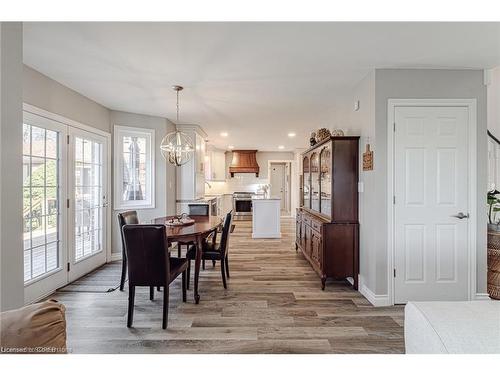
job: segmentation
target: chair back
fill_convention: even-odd
[[[224,224],[222,232],[220,246],[220,250],[222,254],[222,256],[226,256],[228,251],[228,244],[231,226],[232,220],[232,209],[231,211],[227,213],[224,222]]]
[[[122,227],[122,233],[126,254],[128,261],[128,268],[129,284],[135,286],[165,286],[169,285],[170,271],[170,263],[168,249],[168,245],[165,225],[159,225],[139,224],[131,225],[127,224]]]
[[[128,211],[117,214],[120,228],[127,224],[139,224],[137,213],[137,211]]]

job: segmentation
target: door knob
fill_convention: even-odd
[[[459,219],[469,218],[469,214],[466,214],[466,215],[462,212],[460,212],[456,215],[452,215],[452,217],[455,217]]]

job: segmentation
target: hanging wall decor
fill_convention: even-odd
[[[367,142],[365,151],[363,154],[363,171],[369,171],[373,170],[373,151],[370,150],[370,144],[368,143]]]

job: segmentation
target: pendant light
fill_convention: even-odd
[[[177,130],[166,135],[163,139],[160,146],[161,152],[163,156],[168,162],[177,166],[180,166],[186,163],[192,158],[194,151],[192,140],[188,135],[178,130]],[[177,102],[177,117],[176,125],[179,124],[179,93],[184,87],[176,85],[172,87],[175,92],[176,90]]]

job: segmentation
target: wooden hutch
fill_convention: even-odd
[[[358,157],[359,137],[351,136],[344,137],[330,137],[315,145],[302,154],[302,171],[300,191],[301,200],[296,219],[296,250],[300,249],[303,254],[320,277],[323,290],[327,278],[343,279],[351,276],[354,281],[354,289],[358,290],[359,256],[358,188]]]

